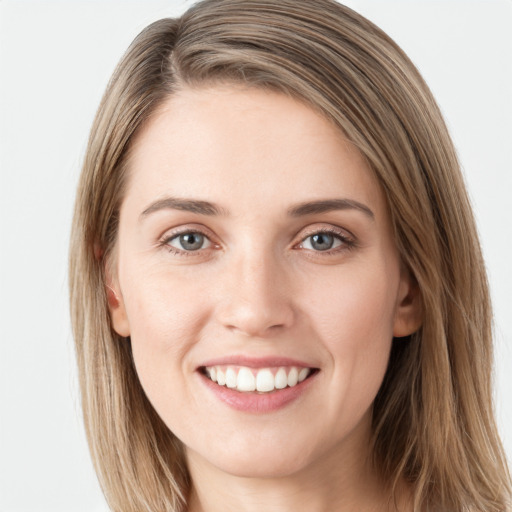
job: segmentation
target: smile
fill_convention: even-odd
[[[277,367],[253,368],[242,366],[231,366],[218,365],[205,367],[203,372],[206,377],[220,386],[226,387],[241,392],[248,392],[269,393],[287,388],[291,388],[296,386],[310,376],[314,370],[311,368],[291,366],[292,367]]]

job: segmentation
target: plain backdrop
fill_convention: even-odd
[[[109,76],[126,47],[144,26],[159,18],[181,14],[192,2],[179,0],[97,1],[0,0],[0,512],[91,512],[107,510],[90,463],[81,420],[74,356],[67,305],[67,249],[74,193],[90,125]],[[495,388],[499,427],[510,459],[512,454],[512,257],[512,0],[353,1],[346,3],[381,26],[404,48],[426,78],[442,109],[459,153],[479,226],[494,299],[497,347]]]

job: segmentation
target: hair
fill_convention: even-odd
[[[421,75],[400,48],[376,26],[352,10],[331,0],[205,0],[193,6],[181,18],[157,20],[138,35],[120,62],[108,86],[93,124],[78,188],[71,239],[70,266],[71,313],[79,371],[85,425],[93,461],[108,504],[116,512],[185,510],[190,484],[181,445],[152,408],[141,387],[133,363],[129,340],[116,335],[110,323],[105,282],[105,266],[116,244],[120,207],[126,187],[128,157],[133,140],[166,99],[181,89],[224,84],[237,84],[280,92],[304,102],[333,122],[364,156],[385,192],[400,258],[415,279],[421,297],[423,321],[421,329],[409,337],[394,340],[384,381],[373,405],[373,450],[375,467],[391,485],[409,481],[414,491],[414,510],[499,512],[510,506],[510,478],[494,420],[492,405],[492,317],[487,281],[475,224],[455,151],[439,109]]]

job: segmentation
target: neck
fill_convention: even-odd
[[[368,436],[363,442],[349,443],[335,448],[313,463],[290,474],[267,477],[238,476],[226,472],[212,464],[193,451],[187,451],[188,466],[193,484],[189,500],[188,512],[259,512],[263,510],[272,510],[272,512],[293,512],[304,509],[306,503],[308,512],[329,512],[333,510],[340,512],[386,512],[411,510],[405,504],[404,493],[393,500],[389,488],[380,477],[370,461]]]

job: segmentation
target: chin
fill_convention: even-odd
[[[315,458],[313,453],[303,449],[304,443],[296,442],[288,446],[284,443],[276,443],[266,439],[258,442],[249,440],[242,446],[231,445],[228,450],[217,450],[206,453],[200,453],[188,450],[189,458],[193,458],[194,462],[202,459],[224,473],[243,478],[257,478],[261,479],[272,478],[284,478],[299,473],[309,466]]]
[[[264,461],[249,461],[245,460],[242,462],[239,460],[222,461],[218,466],[219,469],[226,473],[242,478],[266,479],[281,478],[285,478],[301,472],[307,465],[301,457],[297,457],[291,460],[283,458],[281,454],[276,454]]]

